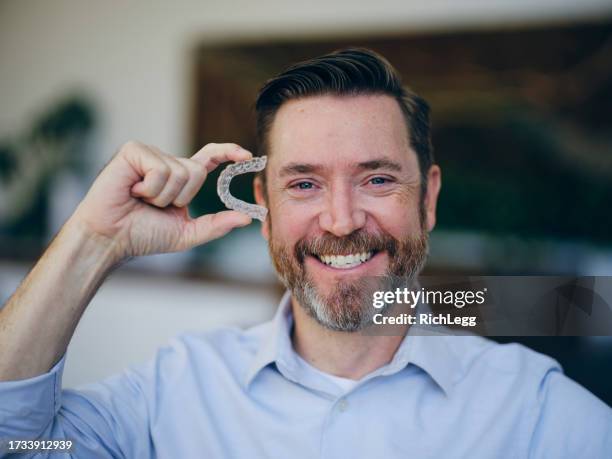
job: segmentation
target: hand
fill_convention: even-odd
[[[235,144],[208,144],[189,159],[171,156],[154,147],[135,142],[126,143],[100,174],[70,220],[70,224],[81,225],[90,235],[106,244],[110,244],[114,260],[118,262],[128,257],[185,250],[223,236],[233,228],[248,225],[251,221],[251,217],[235,211],[227,211],[191,218],[188,213],[187,206],[202,186],[208,173],[224,162],[248,160],[252,157],[251,153]]]

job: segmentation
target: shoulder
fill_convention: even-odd
[[[259,348],[263,340],[270,332],[271,323],[267,322],[247,329],[242,329],[234,327],[225,327],[206,332],[181,334],[170,341],[168,345],[159,349],[154,360],[156,365],[174,373],[185,372],[194,372],[207,371],[210,375],[220,371],[241,372],[249,364]]]
[[[475,336],[446,336],[448,348],[461,363],[462,375],[466,376],[475,371],[489,374],[505,378],[519,377],[524,380],[540,381],[549,371],[562,371],[558,362],[550,357],[535,351],[523,345],[517,343],[501,344],[486,338]]]
[[[594,454],[612,448],[612,409],[586,389],[566,376],[556,360],[516,343],[502,344],[477,336],[445,337],[449,351],[462,363],[457,377],[456,386],[460,392],[470,391],[478,393],[480,398],[490,396],[486,403],[499,403],[504,416],[522,422],[530,433],[533,450],[542,449],[541,453],[557,451],[562,458],[570,452],[589,451]],[[582,457],[596,457],[587,455]]]
[[[489,383],[494,380],[499,385],[511,387],[517,395],[526,391],[536,397],[540,401],[547,397],[555,397],[563,393],[575,395],[574,400],[590,401],[596,398],[581,386],[563,374],[563,370],[560,364],[554,359],[518,343],[500,344],[486,338],[475,336],[446,336],[446,347],[454,359],[460,362],[456,377],[457,382],[477,379]]]

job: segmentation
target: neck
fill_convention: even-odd
[[[323,326],[306,313],[305,309],[292,297],[291,303],[294,320],[294,328],[292,338],[294,350],[305,360],[319,370],[333,375],[357,380],[390,362],[406,334],[407,327],[404,327],[392,336],[382,336],[360,332],[345,332],[331,330]]]

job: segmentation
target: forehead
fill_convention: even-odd
[[[270,164],[271,168],[287,162],[307,162],[349,164],[383,156],[418,166],[415,154],[410,147],[405,119],[396,100],[386,95],[331,96],[331,95],[308,97],[287,102],[281,106],[276,115],[269,134]]]

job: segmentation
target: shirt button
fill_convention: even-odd
[[[348,405],[349,405],[347,400],[343,398],[338,403],[338,409],[340,412],[344,412],[348,409]]]

